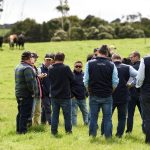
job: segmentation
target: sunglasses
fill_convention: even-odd
[[[75,68],[82,68],[82,66],[80,65],[76,65]]]

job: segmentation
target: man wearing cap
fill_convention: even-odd
[[[16,67],[15,72],[15,93],[18,105],[18,113],[16,119],[16,132],[19,134],[25,134],[27,131],[27,127],[28,119],[31,115],[33,102],[33,99],[35,95],[34,87],[34,83],[35,75],[33,71],[32,64],[32,53],[28,51],[26,51],[22,53],[21,58],[21,63]]]
[[[50,126],[51,124],[51,103],[49,91],[50,87],[50,81],[47,75],[48,74],[48,70],[51,64],[52,65],[54,62],[54,56],[56,55],[52,54],[46,54],[44,59],[44,63],[42,64],[40,68],[38,68],[39,73],[44,74],[45,76],[45,77],[41,79],[42,93],[42,110],[41,119],[41,123],[46,124],[46,120]]]

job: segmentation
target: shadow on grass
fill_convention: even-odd
[[[133,142],[140,143],[141,143],[142,139],[139,137],[135,136],[131,134],[127,134],[124,136],[125,140],[129,140]]]
[[[63,135],[59,133],[55,135],[50,135],[54,138],[59,139],[63,138]]]
[[[46,130],[46,126],[44,125],[37,125],[39,126],[34,126],[30,127],[28,131],[31,133],[32,132],[45,132]]]
[[[90,143],[93,144],[97,144],[106,145],[110,145],[115,144],[113,143],[119,144],[119,145],[124,143],[122,139],[120,138],[114,137],[107,139],[105,139],[105,137],[100,136],[102,137],[90,137]]]

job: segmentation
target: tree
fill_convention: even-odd
[[[62,29],[64,29],[64,19],[67,13],[70,9],[68,5],[68,1],[66,0],[62,1],[64,0],[60,0],[60,5],[59,5],[55,8],[62,14],[61,21],[62,25]]]

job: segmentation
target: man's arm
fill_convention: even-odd
[[[114,67],[112,77],[112,82],[113,92],[114,92],[116,88],[119,83],[118,72],[116,66],[114,64]]]
[[[144,78],[145,80],[145,67],[144,60],[142,57],[141,61],[138,72],[136,79],[136,88],[140,88],[143,84]]]
[[[87,89],[88,89],[89,77],[89,65],[87,61],[85,68],[84,75],[83,79],[84,85],[86,88]]]
[[[28,67],[28,69],[27,67],[24,71],[24,74],[27,86],[28,89],[32,94],[34,97],[34,79],[35,81],[34,77],[35,79],[33,69]]]

